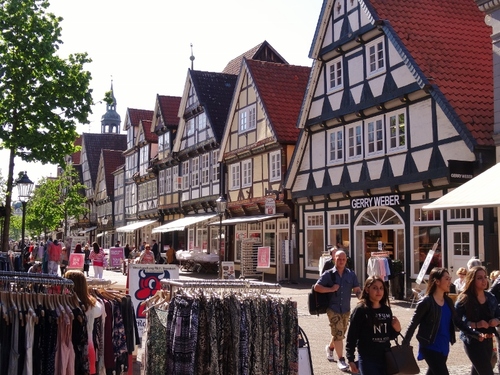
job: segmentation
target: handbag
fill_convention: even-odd
[[[396,337],[395,341],[396,345],[393,346],[385,352],[385,356],[387,369],[387,374],[391,375],[398,374],[419,374],[420,370],[417,363],[413,353],[413,347],[403,341],[400,345]],[[403,337],[400,332],[399,334],[402,338]]]

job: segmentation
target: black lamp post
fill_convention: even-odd
[[[25,243],[25,226],[26,206],[27,202],[31,196],[32,191],[35,184],[28,178],[26,170],[21,177],[21,175],[16,181],[16,185],[18,190],[18,197],[22,204],[22,236],[21,251],[24,251]]]
[[[222,272],[222,262],[224,261],[225,253],[226,252],[221,249],[222,229],[222,218],[224,214],[227,207],[227,200],[221,195],[216,201],[216,209],[220,219],[219,224],[218,250],[219,252],[219,277],[221,280],[223,275]]]

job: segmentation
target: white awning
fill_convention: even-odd
[[[103,232],[96,235],[97,238],[101,237],[106,233]]]
[[[176,231],[183,231],[186,227],[205,221],[217,216],[217,214],[207,214],[205,215],[194,215],[188,216],[168,223],[153,229],[151,233],[160,233]]]
[[[78,234],[84,234],[94,230],[97,229],[97,226],[93,226],[95,227],[92,227],[79,231]]]
[[[157,220],[149,220],[147,221],[140,221],[117,228],[116,229],[117,232],[132,232],[147,225],[154,223]]]
[[[224,225],[235,225],[241,223],[245,223],[260,222],[269,220],[274,219],[281,218],[285,215],[281,213],[278,214],[270,215],[243,216],[239,217],[235,217],[223,220],[222,220],[221,224]],[[214,222],[216,223],[212,223],[209,225],[219,225],[219,222]]]
[[[433,202],[423,207],[423,209],[428,210],[434,209],[441,210],[457,208],[470,208],[489,207],[500,206],[500,163],[499,163],[445,195]]]

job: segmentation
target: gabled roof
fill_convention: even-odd
[[[197,95],[200,104],[204,107],[209,123],[211,124],[216,142],[220,142],[224,128],[235,87],[237,76],[229,74],[198,71],[190,70],[189,73]]]
[[[492,29],[484,23],[484,15],[478,8],[475,2],[470,0],[419,0],[409,5],[407,0],[358,0],[367,5],[377,19],[383,20],[387,26],[386,30],[396,43],[404,46],[411,56],[409,62],[417,66],[431,85],[441,92],[472,135],[478,145],[495,145],[492,138],[493,130],[493,78],[491,37]],[[391,35],[391,27],[395,32]]]
[[[158,137],[157,133],[151,132],[151,125],[152,121],[148,120],[141,120],[142,129],[144,133],[144,139],[149,143],[158,143]]]
[[[102,134],[98,133],[83,133],[82,136],[87,158],[92,185],[95,187],[101,151],[103,149],[125,151],[127,139],[125,134],[107,133]]]
[[[127,110],[124,123],[124,131],[129,122],[133,127],[137,127],[138,126],[140,121],[145,119],[146,120],[152,120],[155,113],[151,110],[137,109],[131,108],[127,108]]]
[[[104,175],[106,186],[107,191],[107,195],[114,195],[114,177],[113,172],[115,172],[119,167],[125,163],[125,159],[122,151],[114,150],[103,149],[102,154],[104,166]]]
[[[306,67],[251,60],[244,60],[249,72],[253,79],[255,86],[271,125],[276,135],[278,143],[296,143],[300,131],[296,126],[301,106],[308,81],[311,68]]]
[[[165,125],[170,128],[177,128],[179,123],[179,119],[178,115],[180,103],[182,98],[174,96],[168,96],[158,95],[159,109],[160,113],[163,118]]]
[[[222,73],[238,75],[240,71],[243,59],[251,59],[265,61],[275,62],[280,63],[287,64],[287,62],[266,40],[237,57],[232,60],[227,64]]]

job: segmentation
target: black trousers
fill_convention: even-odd
[[[485,339],[481,342],[475,339],[471,339],[469,343],[464,343],[465,352],[471,361],[472,362],[471,375],[493,375],[493,371],[491,363],[491,360],[493,352],[493,339]]]
[[[441,353],[436,351],[421,347],[420,350],[424,357],[424,359],[428,365],[428,369],[425,375],[450,375],[446,363],[448,357]]]

